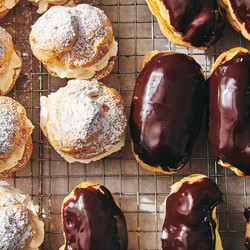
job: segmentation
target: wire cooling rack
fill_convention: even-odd
[[[199,137],[194,147],[192,157],[187,165],[180,171],[173,175],[156,174],[145,170],[137,164],[131,152],[129,131],[127,135],[125,147],[119,152],[99,161],[88,164],[69,164],[60,157],[51,147],[39,127],[39,97],[55,91],[66,84],[66,80],[55,78],[49,75],[40,62],[33,56],[29,45],[28,38],[31,26],[39,16],[36,12],[37,7],[32,6],[27,0],[21,0],[15,8],[4,18],[0,20],[0,25],[8,30],[13,36],[15,42],[22,54],[23,62],[22,72],[13,90],[9,95],[17,100],[26,108],[28,116],[35,126],[33,137],[34,147],[32,159],[26,168],[17,172],[9,182],[30,195],[39,207],[39,211],[45,225],[45,239],[41,249],[58,249],[64,242],[62,230],[60,211],[62,202],[75,186],[84,181],[94,181],[106,186],[115,196],[125,214],[129,231],[129,249],[161,249],[161,230],[164,217],[164,209],[161,205],[170,191],[170,186],[185,176],[195,173],[199,173],[207,175],[218,183],[223,193],[224,203],[219,206],[218,215],[221,235],[224,249],[244,249],[245,221],[242,214],[245,207],[250,205],[250,179],[239,178],[229,170],[217,165],[210,154],[204,123]],[[113,0],[91,1],[86,2],[97,6],[104,10],[112,22],[115,36],[119,44],[119,52],[113,72],[101,81],[109,86],[118,89],[123,97],[126,104],[126,112],[129,113],[130,104],[137,75],[140,71],[144,54],[155,49],[162,51],[171,50],[186,53],[194,57],[201,66],[207,76],[213,63],[219,54],[233,47],[240,46],[250,49],[250,43],[242,37],[227,24],[223,37],[218,41],[216,45],[204,52],[199,50],[183,48],[170,43],[162,34],[156,21],[151,14],[144,0]]]

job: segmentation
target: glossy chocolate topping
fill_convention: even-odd
[[[237,19],[242,25],[244,22],[246,30],[250,33],[250,1],[248,0],[229,0],[229,2],[230,2],[235,15]]]
[[[130,121],[130,131],[134,147],[134,151],[143,162],[151,166],[160,167],[165,171],[175,171],[186,163],[191,153],[193,144],[199,132],[203,114],[204,96],[204,78],[201,72],[200,67],[191,57],[183,54],[169,54],[159,53],[152,58],[145,66],[139,76],[135,88],[131,106]]]
[[[101,190],[98,190],[90,186],[86,188],[75,188],[74,193],[75,197],[68,200],[63,206],[62,213],[64,230],[66,241],[66,245],[65,249],[72,250],[127,250],[128,238],[125,217],[120,209],[116,204],[111,194],[105,187],[101,186]]]
[[[205,45],[209,45],[217,40],[216,36],[220,35],[221,24],[223,27],[223,17],[219,10],[219,8],[216,0],[161,0],[165,6],[169,11],[170,18],[171,24],[175,29],[177,31],[183,33],[183,40],[189,42],[196,47],[200,47]],[[216,29],[218,25],[218,30]]]
[[[172,194],[167,198],[165,219],[163,227],[162,238],[162,246],[163,250],[196,250],[200,249],[205,250],[211,250],[215,249],[215,233],[216,223],[212,217],[213,208],[218,204],[222,202],[222,194],[215,183],[211,180],[207,178],[203,178],[191,184],[187,182],[184,182],[177,192]]]
[[[213,155],[216,160],[221,160],[242,171],[246,175],[250,175],[250,55],[245,53],[239,53],[235,57],[216,68],[209,79],[210,91],[209,105],[210,117],[209,139]]]

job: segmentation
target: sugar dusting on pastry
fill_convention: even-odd
[[[70,80],[59,101],[51,105],[48,115],[49,126],[48,127],[48,133],[52,132],[51,128],[56,131],[55,140],[61,143],[62,148],[67,148],[67,143],[75,145],[75,150],[90,146],[89,144],[92,138],[97,136],[96,140],[88,151],[89,156],[95,155],[99,153],[107,151],[119,141],[120,141],[123,135],[124,125],[126,121],[125,114],[119,99],[107,92],[107,87],[95,81],[89,82],[90,81]]]
[[[0,207],[0,236],[1,234],[0,247],[2,249],[13,249],[17,248],[21,249],[28,245],[27,242],[30,241],[32,237],[35,233],[33,226],[27,218],[32,217],[32,212],[27,209],[21,207],[20,204],[12,207]]]
[[[44,237],[43,222],[40,221],[36,213],[35,208],[31,199],[30,196],[24,194],[19,190],[15,188],[12,188],[4,182],[0,182],[0,243],[0,249],[17,249],[38,248],[41,244]]]
[[[34,127],[26,115],[26,112],[22,105],[11,98],[2,96],[0,98],[0,128],[1,126],[0,135],[0,180],[4,180],[11,177],[15,171],[26,166],[31,156],[32,152],[32,143],[31,134]]]
[[[13,109],[13,107],[7,106],[2,105],[1,109],[0,110],[0,128],[1,126],[0,133],[0,152],[4,154],[8,151],[11,146],[11,141],[12,139],[15,135],[16,126],[13,123],[18,121],[18,113],[16,113]]]
[[[107,72],[103,76],[99,75],[95,79],[100,79],[112,71],[114,60],[117,53],[117,44],[114,40],[112,27],[108,18],[102,10],[87,4],[80,4],[75,7],[59,6],[55,6],[50,9],[42,16],[41,16],[33,26],[30,35],[30,42],[33,53],[38,59],[42,61],[50,73],[55,76],[72,78],[85,79],[95,78],[95,73],[106,68]],[[100,61],[103,66],[100,69]],[[108,58],[104,58],[107,54]],[[105,59],[105,62],[100,60]],[[95,66],[94,69],[90,67]],[[106,67],[112,65],[112,67]],[[84,75],[86,71],[86,76]]]
[[[41,100],[41,126],[43,130],[56,150],[63,154],[68,154],[74,158],[79,159],[86,159],[97,156],[108,151],[117,145],[120,141],[124,140],[126,124],[126,117],[124,109],[124,104],[119,94],[116,90],[108,88],[103,84],[95,80],[91,81],[81,80],[70,80],[67,86],[52,94],[48,98],[44,97]]]
[[[75,39],[78,34],[78,24],[75,17],[68,11],[68,8],[59,6],[57,8],[52,8],[45,13],[43,18],[39,18],[33,27],[31,35],[35,38],[36,46],[38,46],[42,49],[49,49],[62,50],[68,48],[72,43]]]
[[[0,43],[0,60],[2,60],[4,58],[5,54],[5,49],[3,45],[3,44]]]

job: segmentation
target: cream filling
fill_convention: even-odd
[[[54,72],[61,78],[68,78],[85,79],[89,79],[93,77],[97,71],[99,71],[105,68],[108,64],[110,58],[117,55],[118,47],[118,43],[114,40],[113,39],[109,52],[99,61],[95,64],[91,66],[86,68],[70,69],[67,68],[63,65],[59,63],[49,64],[45,64],[48,69]]]
[[[121,140],[120,142],[119,142],[115,145],[108,151],[98,156],[83,160],[81,159],[76,159],[65,154],[60,151],[56,150],[67,162],[72,163],[77,162],[84,163],[86,164],[91,162],[92,161],[96,161],[101,159],[109,155],[110,155],[115,152],[119,151],[125,144],[125,135]]]
[[[34,215],[33,217],[35,225],[35,231],[36,231],[29,246],[23,249],[26,250],[30,250],[30,249],[34,250],[34,249],[38,250],[38,248],[42,243],[44,239],[44,223],[41,221],[39,219],[36,212],[36,209],[30,196],[28,195],[23,194],[19,189],[11,187],[10,186],[7,182],[0,182],[0,190],[5,190],[8,192],[15,194],[17,194],[23,198],[23,202],[21,204],[32,212]]]
[[[4,5],[0,8],[0,12],[2,12],[6,10],[7,9],[11,9],[16,5],[16,1],[14,0],[5,0],[5,1]]]
[[[50,107],[52,103],[56,102],[61,96],[61,94],[63,90],[63,88],[61,88],[56,91],[57,92],[52,93],[46,97],[47,96],[42,96],[40,99],[40,126],[45,136],[47,137],[47,128],[46,130],[47,117],[49,110]]]
[[[12,84],[13,82],[13,78],[15,73],[15,69],[21,67],[21,60],[15,51],[14,50],[12,56],[11,61],[6,72],[1,76],[0,77],[0,89],[2,92],[6,92]]]
[[[55,102],[60,98],[62,94],[63,88],[60,88],[57,92],[51,93],[48,97],[44,96],[43,95],[40,99],[40,126],[45,136],[47,137],[47,128],[46,130],[47,117],[51,104]],[[60,151],[56,150],[64,159],[70,163],[76,162],[87,163],[91,162],[92,161],[96,161],[101,159],[117,151],[118,151],[124,146],[125,142],[125,135],[121,140],[108,151],[98,156],[91,158],[83,160],[81,159],[76,159],[65,154]]]
[[[14,167],[18,164],[18,161],[22,159],[25,149],[25,144],[24,146],[14,151],[11,156],[4,164],[0,165],[0,172],[2,172],[6,170],[10,169]]]

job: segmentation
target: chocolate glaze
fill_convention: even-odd
[[[223,162],[228,163],[242,171],[246,175],[250,175],[250,93],[250,55],[245,53],[239,53],[235,57],[216,68],[209,79],[210,93],[209,101],[210,119],[210,125],[208,137],[211,145],[212,154],[217,161],[221,159]]]
[[[242,1],[236,0],[229,0],[229,2],[230,2],[235,15],[237,19],[242,25],[244,22],[246,30],[250,33],[250,1],[248,0],[240,0]]]
[[[250,222],[249,218],[250,220],[250,206],[249,208],[245,208],[244,215],[247,221],[248,224]],[[247,235],[244,246],[247,247],[245,248],[250,250],[250,239]]]
[[[127,250],[128,238],[125,217],[120,209],[116,204],[110,192],[105,187],[101,186],[101,190],[98,190],[90,186],[86,188],[75,188],[74,193],[75,197],[68,200],[63,206],[62,213],[63,221],[63,225],[66,241],[66,245],[65,249],[84,250]]]
[[[151,166],[160,167],[165,171],[175,171],[186,163],[191,153],[193,144],[197,137],[200,129],[201,121],[203,115],[204,95],[204,78],[201,72],[200,67],[191,57],[183,54],[169,54],[159,53],[152,58],[144,67],[139,76],[135,88],[131,106],[130,121],[130,131],[134,147],[134,151],[143,162]]]
[[[165,6],[169,11],[170,18],[171,24],[175,29],[177,31],[183,33],[183,40],[188,42],[192,44],[193,46],[198,47],[211,45],[211,44],[216,42],[221,35],[224,24],[224,20],[219,8],[218,4],[216,0],[161,0]]]
[[[215,243],[216,239],[213,240],[213,235],[215,238],[215,233],[216,223],[212,217],[213,208],[218,204],[222,202],[222,194],[215,183],[211,180],[207,178],[203,178],[191,184],[184,182],[176,193],[172,193],[167,199],[166,204],[166,210],[165,219],[163,227],[162,240],[162,246],[163,250],[197,250],[195,249],[210,250],[215,249]]]

